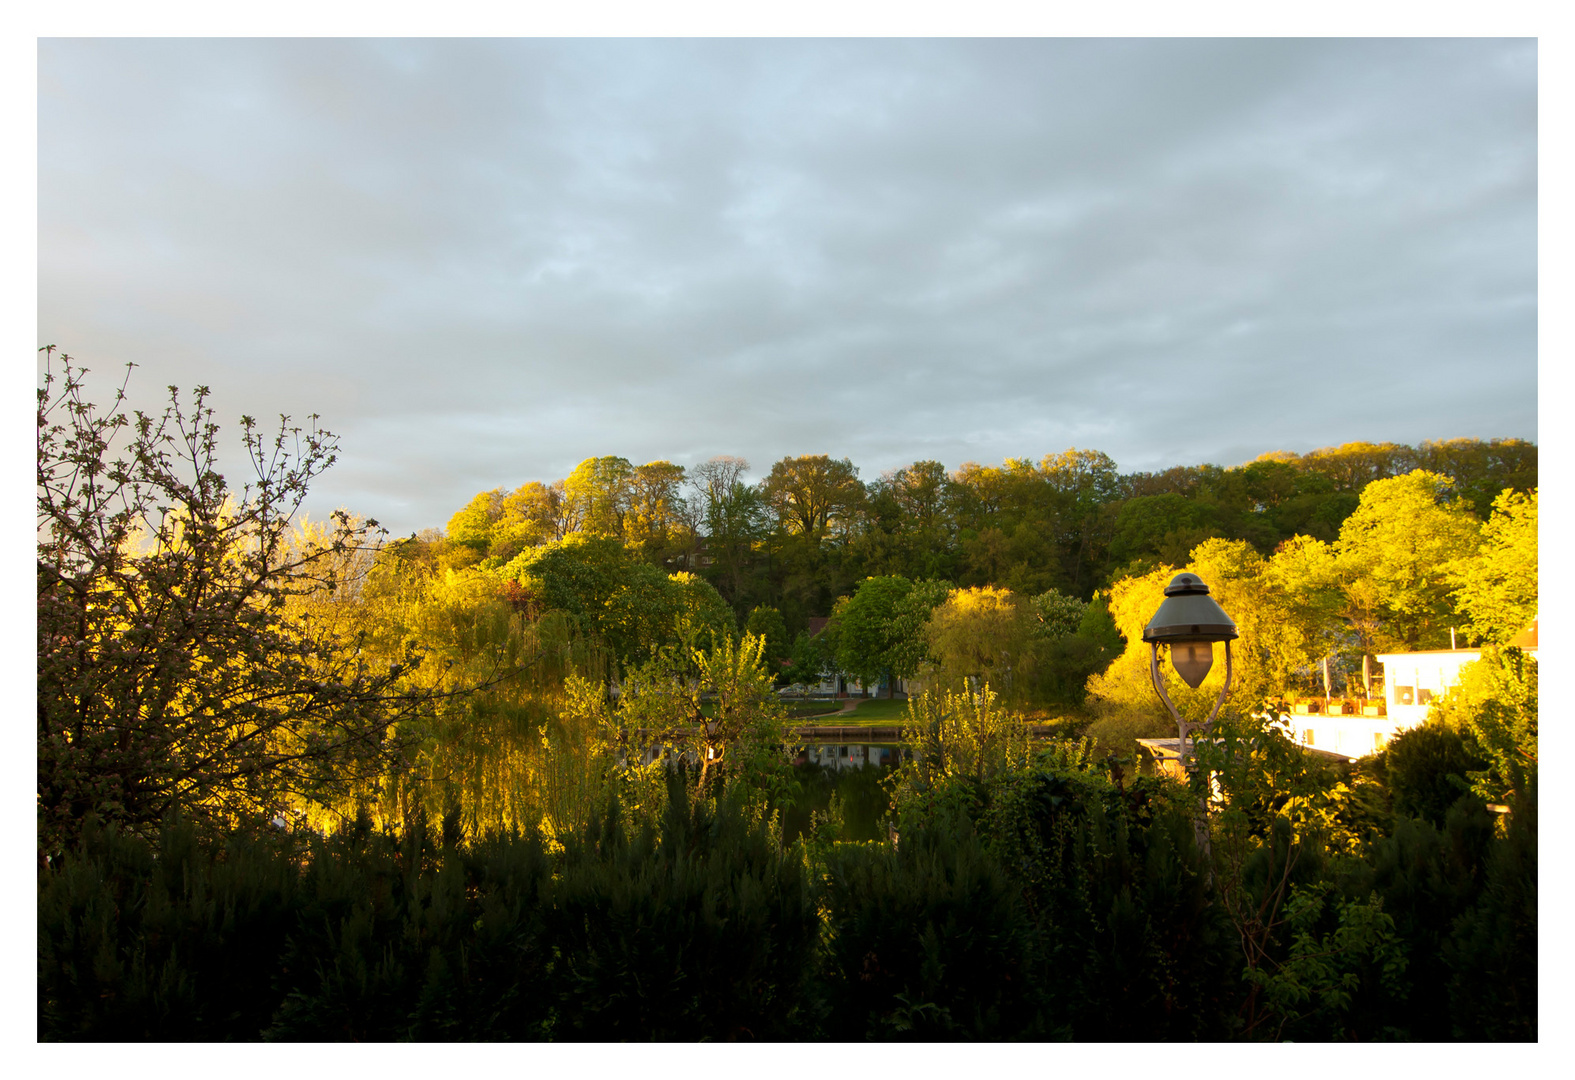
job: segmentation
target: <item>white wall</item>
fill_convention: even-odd
[[[1481,657],[1481,650],[1463,649],[1377,655],[1383,667],[1386,716],[1340,715],[1292,715],[1280,717],[1296,742],[1356,758],[1375,752],[1397,734],[1425,723],[1432,702],[1458,682],[1461,668]],[[1526,649],[1527,653],[1535,658],[1536,649]]]
[[[1334,715],[1281,715],[1281,722],[1289,728],[1291,738],[1300,744],[1353,757],[1362,757],[1382,749],[1389,739],[1409,725],[1402,725],[1390,716]]]
[[[1401,731],[1424,723],[1432,701],[1458,682],[1460,669],[1465,665],[1480,658],[1481,651],[1463,649],[1393,654],[1380,654],[1377,658],[1384,667],[1385,700],[1390,717],[1398,721]]]

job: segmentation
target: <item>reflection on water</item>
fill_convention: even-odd
[[[867,764],[894,766],[902,760],[903,749],[895,744],[842,744],[814,744],[800,747],[793,764],[812,764],[834,769],[857,768]]]
[[[865,744],[857,743],[818,743],[799,746],[793,760],[794,765],[814,764],[824,768],[839,769],[858,768],[865,765],[888,766],[894,767],[902,761],[905,754],[911,757],[911,751],[904,751],[900,745],[892,743]],[[665,746],[655,746],[647,749],[639,757],[639,764],[644,765],[664,759],[672,768],[680,761],[691,768],[699,764],[699,757],[692,751],[681,752]],[[624,762],[627,756],[621,754],[619,760]]]

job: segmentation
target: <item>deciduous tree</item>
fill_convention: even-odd
[[[1031,672],[1035,657],[1030,645],[1034,620],[1019,596],[1006,589],[986,586],[953,590],[945,601],[934,610],[924,636],[930,653],[938,663],[938,675],[946,685],[960,685],[964,679],[973,679],[980,685],[988,684],[1004,697],[1021,690]]]
[[[817,545],[831,532],[843,526],[863,501],[865,492],[857,477],[857,468],[847,459],[832,459],[823,454],[784,458],[775,464],[762,486],[763,492],[785,529]]]
[[[450,544],[472,548],[479,554],[486,554],[491,545],[493,527],[501,518],[505,492],[501,489],[478,493],[462,508],[451,517],[447,526],[447,538]]]
[[[665,461],[654,461],[634,468],[628,482],[628,514],[625,527],[626,539],[653,562],[660,562],[684,546],[688,538],[684,535],[687,508],[683,506],[681,492],[684,481],[684,467]]]
[[[1453,608],[1449,577],[1460,561],[1473,555],[1480,541],[1479,526],[1470,512],[1451,498],[1452,479],[1417,469],[1405,475],[1372,481],[1363,490],[1358,508],[1344,523],[1335,547],[1337,567],[1349,595],[1360,589],[1378,621],[1377,645],[1411,649],[1437,647],[1447,642]]]
[[[866,686],[875,686],[884,676],[888,681],[888,696],[894,696],[896,679],[915,676],[927,653],[924,633],[931,611],[945,600],[949,589],[944,583],[929,581],[913,582],[900,576],[867,577],[852,596],[839,601],[833,614],[836,664]]]
[[[574,531],[581,531],[594,536],[621,538],[625,537],[626,519],[630,509],[634,468],[626,458],[613,456],[584,459],[564,481],[563,498],[566,505],[566,515]]]
[[[1430,716],[1464,734],[1488,762],[1488,769],[1468,774],[1474,792],[1486,801],[1505,804],[1524,797],[1534,790],[1537,774],[1538,750],[1538,661],[1518,648],[1488,646],[1480,659],[1461,668],[1459,682],[1436,701]]]
[[[41,852],[68,844],[88,814],[149,831],[172,809],[216,826],[262,822],[301,800],[331,799],[347,783],[378,775],[402,749],[395,725],[430,710],[430,695],[410,687],[404,675],[421,657],[407,652],[388,667],[369,671],[335,624],[291,604],[306,594],[344,589],[344,556],[376,542],[377,526],[339,511],[324,531],[296,537],[292,523],[312,479],[335,462],[338,441],[312,418],[305,427],[282,420],[272,436],[243,416],[241,437],[255,476],[236,492],[217,469],[219,427],[202,386],[187,405],[173,387],[162,415],[127,410],[123,386],[103,413],[86,398],[83,369],[47,349],[44,384],[38,391],[37,525],[38,533],[38,826]]]
[[[1458,564],[1452,576],[1459,610],[1469,618],[1473,635],[1478,639],[1501,646],[1523,630],[1538,616],[1538,493],[1536,489],[1525,495],[1506,488],[1494,502],[1492,517],[1481,527],[1481,547],[1476,555]]]

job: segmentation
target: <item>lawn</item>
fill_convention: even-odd
[[[850,718],[857,723],[890,724],[900,724],[905,720],[907,713],[907,701],[903,699],[892,699],[878,698],[862,702]]]
[[[842,707],[845,702],[838,700],[828,700],[824,701],[794,702],[786,705],[789,720],[795,722],[800,722],[837,713]]]
[[[855,712],[835,715],[836,709],[846,702],[837,702],[831,713],[811,718],[801,714],[792,716],[793,721],[799,725],[816,724],[835,726],[896,726],[904,722],[906,715],[906,701],[901,699],[892,700],[882,698],[865,700],[859,703]]]

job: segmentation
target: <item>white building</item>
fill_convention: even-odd
[[[1353,759],[1380,751],[1392,737],[1425,722],[1432,702],[1459,681],[1461,668],[1481,658],[1481,649],[1452,649],[1376,655],[1383,669],[1384,695],[1382,707],[1334,701],[1327,711],[1315,713],[1296,712],[1280,719],[1290,727],[1292,738],[1303,745]],[[1537,655],[1537,622],[1510,642],[1535,659]]]
[[[824,672],[817,682],[791,684],[779,692],[782,696],[837,697],[863,697],[871,695],[860,681],[834,672]]]
[[[1337,699],[1326,704],[1317,712],[1302,712],[1308,705],[1300,702],[1290,715],[1281,714],[1281,722],[1288,727],[1291,738],[1303,746],[1349,759],[1361,757],[1381,750],[1394,735],[1421,722],[1406,722],[1395,717],[1385,704],[1349,705]],[[1462,663],[1481,655],[1474,653]]]

